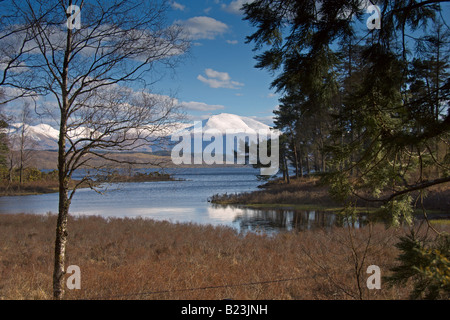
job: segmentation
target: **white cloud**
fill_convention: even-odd
[[[238,44],[238,40],[227,40],[226,42],[229,44],[234,45]]]
[[[197,79],[213,88],[221,88],[236,89],[240,89],[244,84],[236,81],[232,81],[231,78],[228,73],[224,72],[219,72],[212,69],[206,69],[205,72],[206,77],[202,76],[204,75],[198,75]]]
[[[255,0],[234,0],[229,4],[228,5],[222,4],[222,9],[224,9],[226,11],[231,13],[240,15],[244,13],[243,12],[241,9],[244,4],[253,2]]]
[[[219,35],[223,34],[228,31],[229,27],[224,23],[215,19],[208,17],[204,16],[200,16],[191,18],[185,21],[177,21],[176,24],[183,26],[189,38],[196,40],[203,39],[213,40]]]
[[[184,11],[186,7],[183,5],[174,1],[172,2],[171,3],[171,7],[175,10],[177,10]]]
[[[188,110],[195,111],[204,111],[202,112],[208,111],[212,111],[225,109],[225,107],[221,105],[209,105],[205,103],[201,102],[195,102],[191,101],[193,102],[182,102],[181,101],[180,106]]]
[[[219,72],[209,68],[205,70],[205,74],[210,78],[216,78],[222,81],[227,81],[231,80],[231,79],[228,73],[224,72]]]

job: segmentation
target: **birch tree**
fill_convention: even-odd
[[[51,98],[57,106],[56,113],[59,129],[58,154],[59,189],[59,208],[56,231],[53,283],[53,298],[61,300],[64,296],[64,282],[69,208],[76,190],[83,183],[90,182],[92,178],[86,175],[75,188],[69,188],[69,183],[75,170],[88,165],[95,159],[107,161],[118,161],[111,157],[110,151],[131,151],[141,146],[155,144],[164,131],[178,119],[175,100],[151,93],[151,85],[157,81],[166,67],[173,68],[189,47],[180,27],[167,24],[166,16],[170,7],[169,1],[119,0],[106,1],[86,0],[14,0],[10,2],[18,16],[17,26],[24,25],[29,26],[20,39],[33,39],[22,48],[27,53],[22,55],[27,68],[33,75],[32,81],[19,83],[21,88]]]

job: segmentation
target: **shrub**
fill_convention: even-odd
[[[398,258],[400,265],[391,269],[393,275],[387,278],[388,283],[393,284],[404,284],[410,279],[414,284],[414,288],[410,295],[411,299],[450,299],[450,234],[441,234],[435,239],[429,240],[425,237],[419,237],[416,233],[412,232],[408,236],[401,237],[399,242],[396,246],[401,252]]]

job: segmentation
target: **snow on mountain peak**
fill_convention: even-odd
[[[30,127],[30,128],[34,133],[39,134],[45,135],[51,138],[58,140],[59,138],[59,131],[47,124],[41,124],[34,126]]]
[[[210,129],[218,130],[225,135],[228,130],[238,133],[254,132],[257,134],[259,130],[263,130],[270,131],[270,126],[250,118],[226,113],[222,113],[210,117],[202,122],[202,129],[204,132]],[[26,126],[26,133],[29,139],[34,140],[34,148],[38,150],[56,150],[58,147],[59,131],[50,125],[44,123],[42,124]],[[175,133],[192,133],[195,127],[193,124],[185,123],[164,132],[160,132],[159,135],[168,137]],[[88,128],[79,128],[69,130],[68,135],[74,139],[88,137],[91,131]],[[23,125],[22,123],[15,123],[10,125],[8,132],[11,137],[20,135],[20,131]]]
[[[269,126],[247,117],[243,117],[236,115],[232,114],[222,113],[222,114],[211,116],[206,122],[204,126],[204,130],[215,129],[224,132],[227,130],[232,130],[243,131],[252,130],[256,131],[262,129],[269,129]]]
[[[269,131],[270,127],[265,124],[248,117],[245,117],[232,114],[224,113],[212,116],[204,121],[202,121],[202,131],[213,130],[217,130],[226,135],[227,130],[237,132],[256,132],[256,133],[260,130],[264,130]],[[195,126],[191,126],[181,130],[183,132],[192,132]]]

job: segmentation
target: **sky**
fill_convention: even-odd
[[[243,20],[244,15],[240,9],[247,0],[173,0],[171,3],[172,9],[168,16],[175,23],[181,24],[190,32],[193,43],[190,55],[182,65],[177,68],[175,78],[163,81],[162,85],[166,88],[171,88],[176,91],[176,96],[186,108],[187,113],[197,120],[206,118],[212,115],[224,112],[250,117],[269,125],[273,125],[273,112],[278,106],[279,95],[269,88],[273,79],[268,71],[255,68],[256,61],[253,57],[259,53],[253,51],[253,44],[246,44],[245,39],[255,31],[248,21]],[[443,3],[444,16],[449,14],[450,5]],[[371,16],[368,12],[367,17]]]
[[[179,0],[170,2],[172,9],[169,13],[169,22],[182,25],[190,34],[192,42],[191,50],[174,72],[163,79],[156,87],[161,89],[173,91],[174,95],[182,104],[187,114],[195,120],[200,120],[216,114],[229,113],[249,117],[269,125],[273,125],[273,110],[277,109],[279,96],[270,89],[270,83],[274,80],[267,71],[254,68],[256,61],[253,57],[258,53],[253,51],[253,44],[246,44],[244,39],[255,31],[248,21],[243,21],[243,13],[239,10],[245,0],[226,1],[218,0]]]
[[[269,88],[273,79],[267,71],[254,68],[256,61],[253,57],[258,53],[253,51],[253,44],[246,44],[244,39],[255,31],[248,22],[243,20],[243,12],[239,10],[247,0],[168,0],[170,4],[170,9],[167,13],[167,25],[180,25],[187,33],[192,44],[189,52],[182,57],[181,63],[171,70],[162,70],[164,77],[152,85],[150,92],[175,98],[183,107],[189,121],[203,120],[220,113],[229,113],[249,117],[269,125],[273,126],[273,112],[278,106],[279,97]],[[13,116],[17,118],[23,101],[16,100],[2,107]],[[59,117],[53,118],[42,115],[33,119],[33,124],[40,122],[55,125]],[[56,103],[51,96],[49,98],[43,97],[38,98],[38,104],[56,108]],[[158,69],[158,79],[161,74]],[[83,18],[81,13],[81,24]]]
[[[167,25],[175,24],[183,26],[190,36],[192,43],[191,50],[177,67],[169,72],[152,87],[154,93],[171,96],[177,99],[183,107],[190,120],[202,120],[216,114],[229,113],[252,118],[271,126],[273,125],[273,111],[277,109],[280,96],[270,87],[274,77],[268,71],[255,68],[256,61],[253,57],[261,52],[253,52],[254,44],[246,44],[246,38],[257,30],[247,21],[243,20],[244,16],[241,10],[242,4],[250,0],[169,0],[171,7],[167,15]],[[449,13],[450,4],[446,4],[444,16]]]

